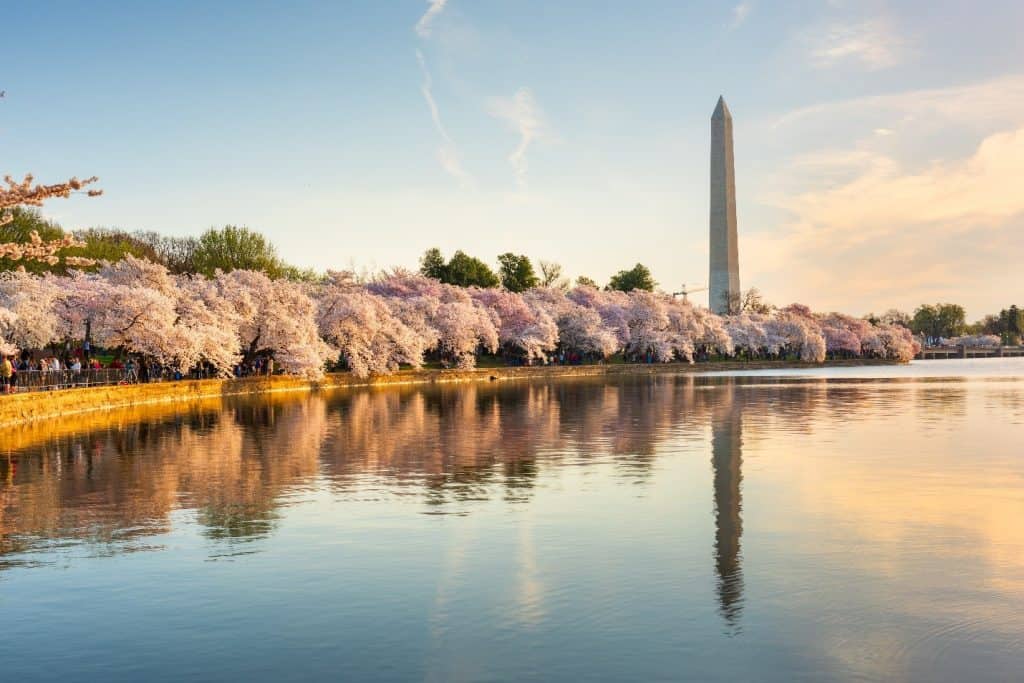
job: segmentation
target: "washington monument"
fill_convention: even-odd
[[[718,314],[730,313],[730,304],[740,295],[738,258],[732,118],[724,98],[720,97],[711,119],[710,188],[710,238],[709,307]]]

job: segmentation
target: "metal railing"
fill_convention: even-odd
[[[12,382],[13,390],[18,392],[27,391],[41,391],[81,387],[135,383],[140,381],[136,370],[106,368],[108,369],[83,369],[79,371],[64,369],[57,371],[23,370],[17,371]]]

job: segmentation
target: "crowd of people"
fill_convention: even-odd
[[[0,378],[4,393],[11,393],[19,390],[50,389],[99,384],[132,383],[140,381],[139,364],[134,358],[112,360],[105,365],[96,357],[45,355],[36,357],[24,352],[20,357],[4,356],[0,364]]]
[[[68,344],[62,353],[47,353],[35,354],[25,351],[18,355],[0,355],[0,391],[10,394],[18,391],[47,390],[104,384],[128,384],[189,379],[203,379],[218,376],[214,368],[202,363],[186,375],[176,370],[145,359],[132,356],[111,358],[104,364],[97,355],[89,355],[90,349],[88,343],[74,350]],[[259,357],[237,364],[234,369],[234,376],[239,378],[274,374],[274,361],[272,357]]]

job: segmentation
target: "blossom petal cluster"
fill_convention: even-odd
[[[0,243],[0,258],[4,258],[14,261],[30,261],[46,263],[51,266],[58,264],[61,260],[58,252],[68,248],[85,247],[86,243],[69,234],[57,239],[44,241],[37,232],[33,230],[28,242],[16,242]],[[97,261],[89,258],[73,256],[67,256],[63,259],[68,266],[79,268],[95,265]]]
[[[7,174],[0,185],[0,226],[11,220],[11,214],[8,209],[18,206],[42,206],[45,200],[55,198],[67,198],[73,193],[82,191],[87,186],[94,184],[99,179],[95,176],[80,180],[76,176],[63,183],[49,184],[36,183],[33,175],[29,174],[18,180]],[[85,191],[88,196],[94,197],[102,194],[102,190],[96,189],[90,189]]]

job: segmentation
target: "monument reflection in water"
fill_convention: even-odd
[[[184,413],[154,411],[100,415],[8,433],[0,460],[0,618],[7,630],[0,652],[11,680],[66,678],[313,677],[347,676],[353,679],[607,678],[792,679],[921,677],[951,681],[984,667],[983,681],[1020,670],[1024,604],[1024,535],[1012,521],[1024,514],[1024,496],[1013,483],[1024,476],[1015,448],[1024,424],[1024,390],[1020,381],[862,381],[656,377],[396,388],[201,404]]]
[[[722,615],[731,628],[738,628],[743,598],[743,581],[741,561],[742,512],[742,402],[738,400],[734,386],[729,386],[722,403],[714,408],[711,415],[712,433],[712,461],[714,476],[715,527],[715,555],[718,578],[718,592]]]

